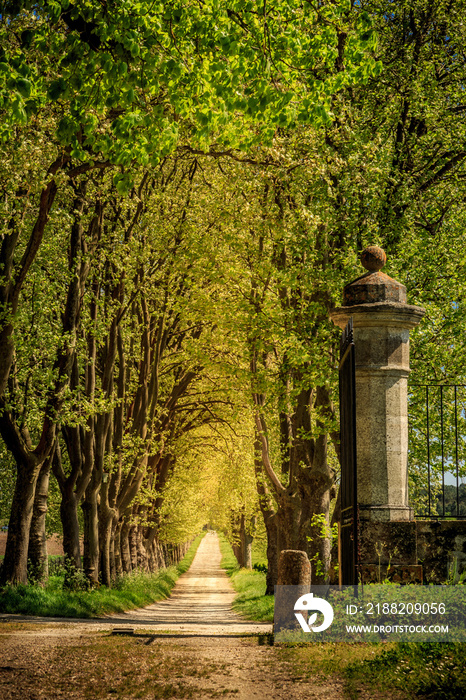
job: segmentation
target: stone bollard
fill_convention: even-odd
[[[283,550],[280,555],[278,565],[278,576],[277,585],[280,586],[279,593],[275,598],[274,619],[274,633],[276,634],[283,630],[290,629],[297,630],[299,626],[294,615],[294,604],[299,597],[310,591],[311,577],[311,565],[307,553],[299,550]]]
[[[298,550],[283,550],[279,556],[277,585],[302,586],[307,587],[307,590],[303,590],[303,594],[309,591],[311,579],[311,566],[306,552]]]

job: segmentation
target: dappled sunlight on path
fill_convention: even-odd
[[[134,611],[111,617],[114,622],[142,625],[179,632],[186,632],[190,631],[212,635],[220,634],[263,633],[271,631],[271,623],[250,623],[232,611],[231,607],[235,594],[229,579],[220,565],[221,559],[218,536],[214,533],[207,533],[201,542],[190,569],[179,578],[168,599]]]

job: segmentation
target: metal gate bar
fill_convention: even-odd
[[[411,493],[415,506],[415,517],[434,519],[452,518],[461,519],[466,518],[466,385],[440,384],[410,384],[409,418],[410,432],[410,458],[412,485],[413,489]]]
[[[359,547],[358,542],[358,521],[356,447],[356,400],[355,377],[355,352],[353,328],[353,321],[351,317],[341,337],[340,348],[339,380],[340,414],[341,481],[340,550],[340,584],[345,585],[358,584]]]

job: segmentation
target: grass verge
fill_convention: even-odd
[[[221,565],[225,570],[238,594],[233,603],[233,609],[251,621],[273,622],[274,596],[265,596],[266,582],[266,577],[265,573],[239,567],[231,546],[223,534],[219,533],[222,558]]]
[[[426,700],[459,700],[466,697],[466,680],[464,672],[464,649],[460,643],[380,643],[376,644],[362,643],[357,644],[339,643],[315,643],[295,645],[281,645],[276,648],[280,658],[287,666],[296,679],[313,679],[317,683],[327,683],[336,677],[348,700],[371,697],[383,700],[411,700],[415,698]]]
[[[6,586],[0,593],[0,612],[55,617],[92,618],[145,606],[168,597],[178,577],[188,569],[191,564],[200,542],[205,533],[201,533],[193,542],[185,557],[177,566],[173,566],[153,574],[137,571],[121,577],[111,589],[104,586],[90,590],[63,590],[63,576],[51,576],[45,588],[35,585]]]
[[[458,700],[466,697],[466,677],[464,671],[464,646],[460,643],[398,643],[370,659],[352,662],[347,665],[344,672],[350,697],[356,699],[362,682],[373,687],[389,687],[400,689],[408,697],[428,698],[430,700]]]
[[[360,697],[367,698],[377,698],[377,700],[401,700],[407,696],[392,690],[392,685],[375,683],[375,688],[368,688],[368,679],[362,675],[360,679],[350,679],[345,672],[349,666],[358,666],[362,668],[365,663],[369,663],[378,657],[385,649],[380,645],[371,644],[325,643],[302,643],[300,644],[279,644],[274,647],[281,663],[284,663],[290,674],[297,680],[312,681],[316,685],[333,686],[335,696],[341,697],[342,692],[345,698],[356,700]]]
[[[366,643],[351,644],[342,642],[338,643],[283,644],[276,647],[279,658],[287,664],[289,671],[297,678],[314,679],[317,684],[337,678],[348,700],[371,697],[383,700],[411,700],[415,698],[426,700],[458,700],[466,697],[466,678],[464,672],[464,646],[459,643]]]

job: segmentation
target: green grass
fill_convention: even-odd
[[[385,650],[373,658],[349,663],[344,673],[351,698],[358,698],[358,687],[363,683],[376,687],[388,687],[400,689],[409,697],[419,697],[431,700],[458,700],[466,697],[466,676],[464,670],[465,649],[461,643],[397,643],[390,649]]]
[[[183,560],[177,566],[173,566],[153,574],[137,571],[121,577],[111,589],[104,586],[90,590],[63,590],[63,575],[51,576],[46,588],[36,585],[7,586],[0,592],[0,612],[55,617],[92,618],[145,606],[168,597],[179,575],[185,572],[191,564],[204,532],[195,539]]]
[[[233,609],[251,621],[273,622],[274,596],[265,596],[266,582],[266,574],[261,572],[247,569],[240,569],[230,544],[223,535],[219,533],[222,560],[221,565],[231,579],[234,588],[238,594],[233,603]]]
[[[337,674],[343,683],[346,698],[353,700],[370,697],[384,698],[397,698],[432,700],[458,700],[466,698],[466,678],[464,672],[464,646],[459,643],[367,643],[351,644],[343,643],[322,643],[291,645],[282,644],[276,648],[281,660],[286,663],[291,673],[297,678],[313,678],[317,681],[331,679]]]

